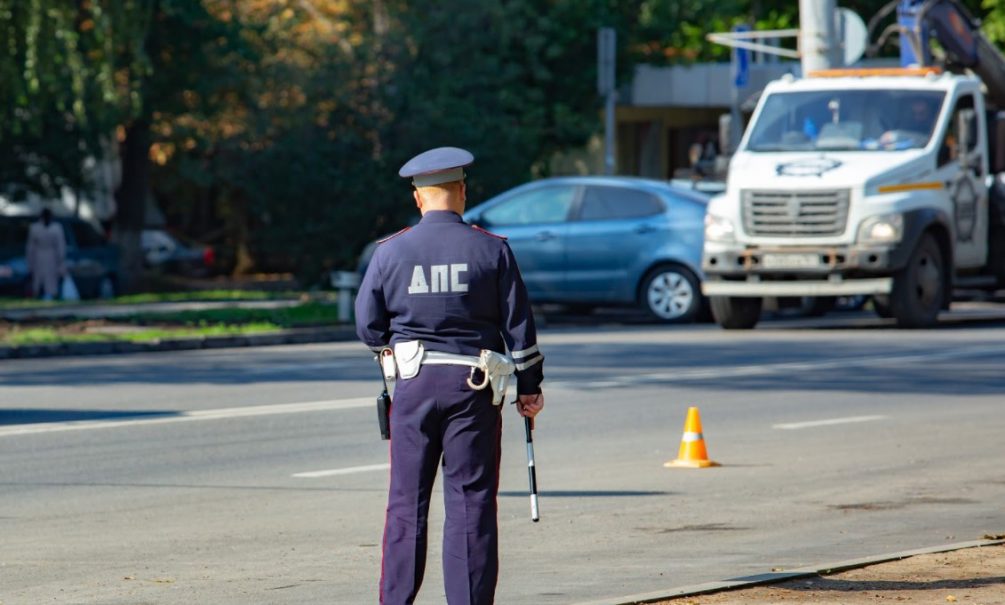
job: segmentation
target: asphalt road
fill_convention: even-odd
[[[543,331],[547,406],[535,433],[542,521],[530,523],[522,427],[514,411],[506,409],[500,507],[502,568],[497,602],[511,604],[580,603],[795,567],[979,538],[985,533],[1005,533],[1005,449],[1005,320],[957,323],[930,331],[895,331],[861,315],[831,320],[768,322],[753,332],[723,332],[714,326],[558,325]],[[387,445],[378,439],[372,404],[377,372],[360,344],[338,344],[97,357],[4,361],[0,374],[0,604],[279,604],[375,602],[386,485]],[[700,407],[709,454],[722,468],[688,470],[663,468],[677,453],[687,406]],[[443,506],[434,500],[428,570],[419,604],[443,603],[438,538]]]

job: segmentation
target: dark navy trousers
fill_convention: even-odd
[[[443,542],[443,568],[446,596],[448,605],[487,605],[493,603],[498,573],[497,497],[499,474],[501,423],[500,406],[491,405],[491,388],[475,392],[465,383],[471,369],[461,366],[424,366],[415,378],[397,381],[391,409],[391,467],[380,585],[380,601],[386,605],[413,603],[422,582],[426,561],[428,512],[433,484],[442,459],[445,514]]]

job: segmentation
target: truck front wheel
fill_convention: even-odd
[[[895,275],[890,300],[890,312],[900,328],[923,328],[935,324],[943,300],[946,281],[943,256],[940,247],[930,234],[925,234],[912,253],[907,265]]]
[[[762,298],[722,297],[718,296],[709,298],[712,314],[716,322],[724,329],[752,329],[759,321],[762,305]]]

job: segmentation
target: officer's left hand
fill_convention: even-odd
[[[517,411],[523,416],[533,419],[544,408],[544,398],[542,393],[537,394],[519,395],[517,402]]]

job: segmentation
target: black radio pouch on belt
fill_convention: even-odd
[[[389,419],[391,400],[386,389],[377,397],[377,410],[378,422],[382,440],[390,440],[390,419]]]

